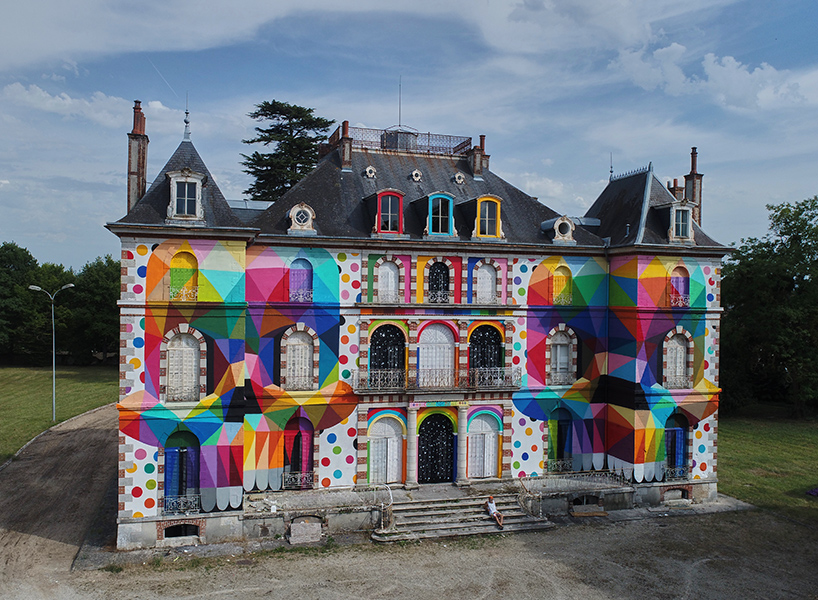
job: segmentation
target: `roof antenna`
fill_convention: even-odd
[[[189,117],[188,94],[186,91],[186,106],[184,124],[185,124],[184,135],[183,141],[190,141],[190,128],[189,126],[190,122]]]
[[[612,155],[612,151],[610,154],[610,170],[609,181],[612,181],[613,177],[613,170]]]
[[[399,119],[398,128],[400,129],[402,125],[402,76],[399,76]]]

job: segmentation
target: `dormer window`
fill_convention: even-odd
[[[690,238],[690,209],[684,208],[677,208],[674,212],[674,235],[678,238]]]
[[[478,237],[499,238],[503,238],[500,216],[500,203],[498,199],[494,198],[482,198],[478,200],[478,210],[476,228]]]
[[[313,223],[315,216],[314,210],[308,205],[304,203],[299,203],[290,210],[289,215],[291,225],[288,230],[288,234],[293,235],[316,235]]]
[[[201,202],[201,195],[205,177],[188,169],[167,173],[170,183],[171,196],[167,213],[168,219],[203,219],[203,208]]]
[[[429,215],[428,232],[433,235],[452,235],[453,230],[452,219],[452,200],[447,196],[439,195],[441,196],[434,196],[429,199]]]
[[[402,198],[394,193],[384,193],[378,196],[378,214],[377,229],[378,233],[391,233],[398,234],[402,233]]]

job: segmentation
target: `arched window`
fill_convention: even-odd
[[[573,300],[572,295],[572,278],[570,269],[565,266],[560,266],[554,271],[553,280],[553,305],[571,305]]]
[[[451,388],[454,384],[455,358],[455,339],[452,330],[444,324],[434,323],[424,328],[420,333],[418,348],[418,387],[434,387]]]
[[[493,199],[481,199],[478,203],[478,237],[500,237],[500,211],[499,202]]]
[[[293,261],[289,270],[289,302],[308,303],[313,301],[313,277],[312,266],[308,260],[300,258]]]
[[[665,363],[664,376],[666,389],[690,389],[692,384],[688,365],[689,361],[688,356],[689,342],[686,336],[682,333],[677,332],[665,340]]]
[[[177,431],[169,436],[166,441],[164,451],[164,513],[169,514],[191,512],[198,512],[200,508],[199,485],[200,445],[196,436],[187,431]]]
[[[503,367],[503,342],[501,334],[495,327],[488,325],[481,325],[474,330],[469,339],[469,374],[470,382],[473,387],[494,387],[503,386],[506,379]]]
[[[286,338],[286,373],[285,385],[287,390],[311,390],[314,386],[314,341],[312,336],[304,331],[296,331]]]
[[[402,233],[402,200],[400,196],[390,193],[386,193],[379,196],[378,203],[378,224],[377,231],[380,233]]]
[[[405,385],[406,349],[405,351],[406,339],[404,333],[398,326],[387,324],[379,327],[374,331],[370,339],[369,387],[375,389],[402,389]]]
[[[573,347],[573,341],[568,333],[564,331],[559,331],[549,337],[550,357],[550,365],[551,385],[570,385],[574,383],[576,379],[574,366]]]
[[[400,482],[402,478],[403,450],[403,433],[400,421],[393,417],[384,417],[377,420],[371,427],[368,433],[369,441],[369,461],[370,467],[369,482],[374,483],[393,483]]]
[[[470,421],[468,429],[468,478],[476,478],[497,477],[498,473],[499,439],[499,425],[495,417],[485,414],[479,414]]]
[[[478,267],[476,274],[476,302],[479,304],[493,304],[497,303],[497,271],[491,264],[483,264]]]
[[[428,231],[433,234],[451,235],[452,231],[451,220],[452,213],[451,208],[451,199],[444,196],[436,196],[429,199],[429,218]]]
[[[167,376],[166,397],[168,401],[198,401],[200,397],[201,370],[200,366],[201,350],[201,343],[197,338],[187,332],[172,337],[167,344]]]
[[[669,303],[671,307],[686,307],[690,306],[689,284],[689,275],[687,270],[683,267],[676,267],[672,272],[670,280],[669,297]]]
[[[198,294],[198,262],[196,258],[192,253],[185,251],[179,251],[171,258],[170,273],[170,301],[196,301]]]
[[[689,425],[687,419],[682,415],[678,413],[674,413],[668,419],[665,425],[666,479],[684,479],[687,475],[688,438],[687,437]]]
[[[449,292],[450,278],[449,267],[443,262],[434,262],[429,269],[429,287],[428,298],[430,303],[449,303]]]
[[[568,471],[573,471],[573,436],[572,417],[570,412],[564,408],[559,408],[552,412],[549,427],[550,444],[549,449],[549,471],[553,472]]]
[[[284,433],[284,462],[283,485],[284,489],[313,489],[314,473],[314,458],[313,454],[314,444],[314,428],[310,420],[304,417],[300,417],[296,414],[287,422]]]
[[[381,263],[378,269],[378,279],[376,291],[378,302],[389,303],[398,303],[401,301],[400,294],[400,278],[399,269],[396,263],[389,261]]]

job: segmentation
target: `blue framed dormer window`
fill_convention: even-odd
[[[453,235],[453,222],[452,199],[444,195],[437,195],[429,198],[429,215],[428,232],[432,235]]]
[[[401,234],[403,231],[403,197],[393,192],[385,192],[378,195],[378,206],[377,229],[378,233],[395,234]]]

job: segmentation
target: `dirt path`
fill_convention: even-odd
[[[53,589],[54,582],[67,574],[107,490],[116,483],[117,453],[117,410],[111,405],[82,415],[52,428],[29,445],[0,475],[0,597],[46,597]]]

